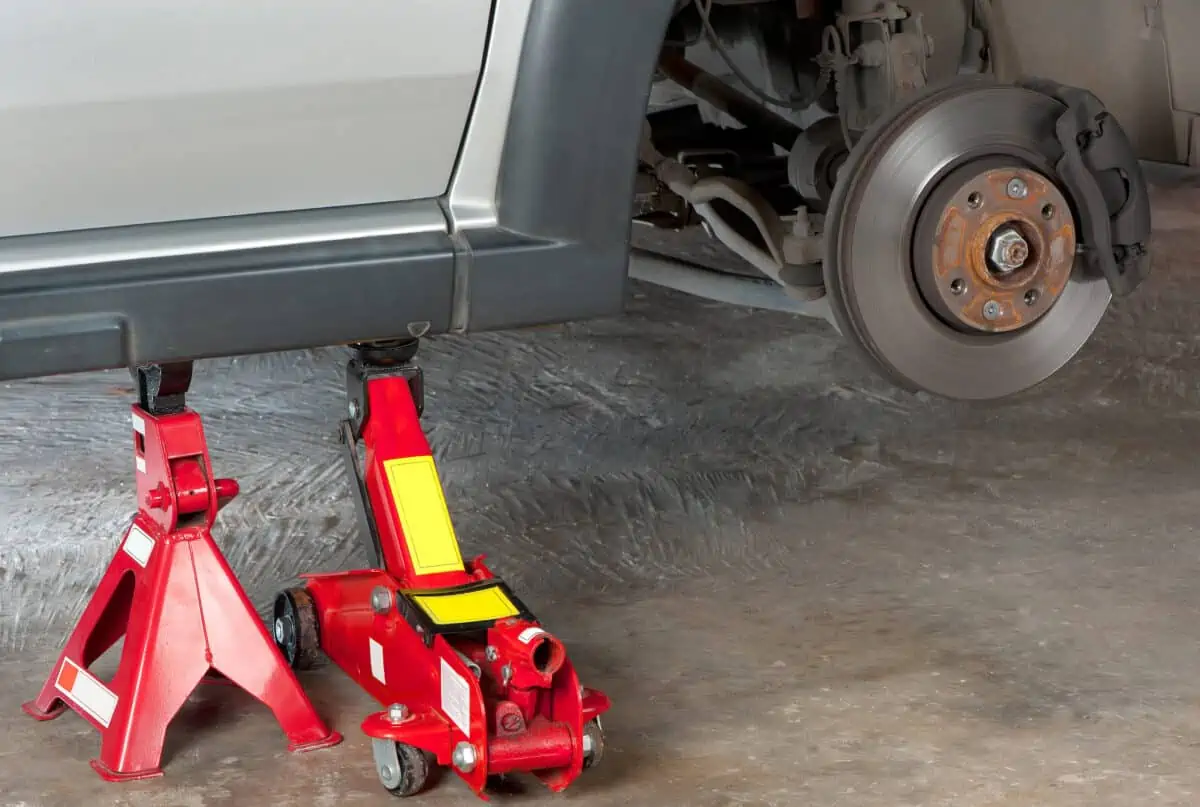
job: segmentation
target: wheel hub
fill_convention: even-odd
[[[1075,259],[1075,228],[1066,199],[1051,180],[1030,168],[1005,166],[982,168],[970,163],[947,177],[934,191],[918,223],[914,245],[914,272],[925,301],[949,325],[966,332],[1007,333],[1026,327],[1046,315],[1067,286]]]

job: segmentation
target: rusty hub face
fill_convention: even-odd
[[[1075,259],[1076,241],[1073,219],[1067,201],[1057,187],[1040,173],[1026,168],[993,167],[984,171],[967,168],[946,178],[925,209],[936,218],[931,244],[914,244],[914,267],[920,289],[928,304],[951,325],[962,330],[996,333],[1012,332],[1030,325],[1048,313],[1067,286]]]

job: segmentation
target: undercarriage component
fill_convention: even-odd
[[[659,69],[674,82],[749,128],[760,132],[782,148],[789,150],[802,131],[800,127],[769,109],[757,100],[750,98],[721,79],[702,69],[686,59],[679,51],[668,49],[660,56]]]
[[[1002,157],[990,164],[986,161],[969,163],[944,179],[925,204],[915,229],[915,244],[932,246],[913,250],[913,270],[925,302],[949,325],[965,332],[1008,333],[1036,322],[1052,308],[1067,286],[1075,260],[1076,243],[1075,230],[1067,200],[1051,180],[1035,170],[1015,166]]]
[[[1101,181],[1089,170],[1082,181],[1068,182],[1061,168],[1077,163],[1072,148],[1094,154],[1110,135],[1118,146],[1125,137],[1111,116],[1097,114],[1096,146],[1084,139],[1058,144],[1070,108],[1052,94],[976,78],[961,78],[897,107],[867,132],[850,154],[827,213],[824,271],[830,306],[842,333],[886,377],[899,386],[957,399],[997,399],[1039,384],[1069,361],[1094,331],[1111,298],[1109,283],[1086,256],[1104,241],[1088,231],[1088,223],[1108,222],[1109,239],[1133,256],[1149,231],[1148,220],[1128,224],[1121,213],[1137,210],[1146,188],[1135,162],[1118,170],[1128,188],[1117,203],[1075,190]],[[1145,264],[1131,258],[1134,275]],[[1085,255],[1075,259],[1076,242]]]
[[[788,293],[802,300],[819,299],[824,293],[818,250],[814,248],[820,241],[820,235],[814,231],[808,218],[802,211],[790,228],[763,196],[747,183],[724,176],[697,177],[695,173],[677,160],[662,155],[654,146],[648,124],[639,150],[639,159],[664,186],[692,206],[712,236],[741,257],[762,274],[784,287]]]
[[[835,74],[837,109],[848,135],[855,139],[875,121],[895,106],[925,87],[928,80],[927,63],[933,52],[933,40],[925,34],[921,15],[913,12],[894,0],[843,0],[842,13],[838,15],[836,25],[826,29],[821,60]]]
[[[1064,150],[1055,168],[1065,186],[1077,200],[1083,258],[1090,268],[1106,278],[1114,295],[1126,296],[1144,280],[1150,269],[1149,241],[1152,228],[1149,194],[1131,141],[1096,96],[1089,92],[1043,80],[1028,80],[1024,86],[1057,99],[1067,108],[1056,122],[1055,133]]]
[[[848,150],[838,117],[827,117],[818,121],[801,133],[791,147],[787,164],[789,184],[806,200],[827,206],[837,182],[838,172],[848,156]]]

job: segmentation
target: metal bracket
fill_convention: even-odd
[[[339,436],[343,447],[343,459],[351,480],[352,494],[361,534],[366,537],[366,547],[368,551],[368,557],[373,567],[381,568],[383,563],[382,545],[371,507],[363,474],[358,462],[356,446],[357,442],[352,421],[346,420],[341,423]]]
[[[423,415],[424,405],[424,381],[422,368],[412,361],[412,355],[408,354],[391,364],[379,362],[376,355],[361,347],[357,356],[348,363],[346,378],[347,406],[354,439],[359,439],[369,417],[369,400],[366,389],[370,379],[400,376],[408,378],[411,394],[419,417]],[[415,346],[410,352],[415,355]]]
[[[1083,249],[1081,256],[1091,270],[1105,278],[1114,296],[1126,296],[1139,286],[1149,274],[1151,263],[1149,246],[1152,229],[1149,193],[1135,150],[1127,135],[1098,98],[1088,91],[1041,79],[1021,81],[1019,86],[1050,96],[1067,107],[1056,123],[1056,136],[1064,152],[1055,167],[1074,201],[1080,225],[1078,240]]]
[[[147,412],[154,415],[170,415],[182,413],[186,408],[186,397],[193,375],[193,363],[189,361],[179,363],[140,365],[130,369],[137,387],[138,405]]]

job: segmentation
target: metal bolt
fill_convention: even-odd
[[[505,664],[501,671],[502,684],[507,685],[510,681],[513,674],[513,670],[511,664]]]
[[[374,588],[371,595],[371,606],[374,611],[379,614],[384,614],[388,613],[392,605],[392,596],[390,591],[384,587],[380,586]]]
[[[452,764],[460,771],[464,773],[469,773],[474,770],[477,763],[477,755],[475,747],[471,744],[467,742],[460,742],[454,749],[452,753]]]
[[[999,318],[1002,312],[1002,309],[1000,304],[993,300],[984,304],[983,309],[983,316],[990,321]]]
[[[385,765],[379,769],[379,775],[381,779],[386,782],[392,780],[394,776],[394,771],[391,766]]]
[[[497,649],[493,646],[488,645],[485,650],[485,657],[488,662],[495,662],[498,657],[498,653]]]
[[[1030,248],[1029,244],[1019,230],[1012,226],[1005,226],[996,231],[992,238],[989,253],[989,259],[995,272],[1001,274],[1008,274],[1021,268],[1030,257]]]
[[[348,414],[352,420],[357,419],[361,413],[361,406],[357,400],[350,400],[348,403]]]
[[[409,709],[404,704],[394,703],[389,706],[387,712],[388,720],[393,723],[402,723],[409,717]]]
[[[589,732],[584,732],[582,739],[582,748],[585,755],[589,755],[593,753],[595,746],[595,741],[593,736]]]
[[[274,637],[277,643],[283,644],[285,632],[284,624],[282,619],[276,619],[274,623]]]
[[[1024,199],[1028,196],[1029,190],[1027,183],[1022,179],[1018,177],[1014,177],[1007,184],[1006,190],[1009,197],[1016,200]]]

